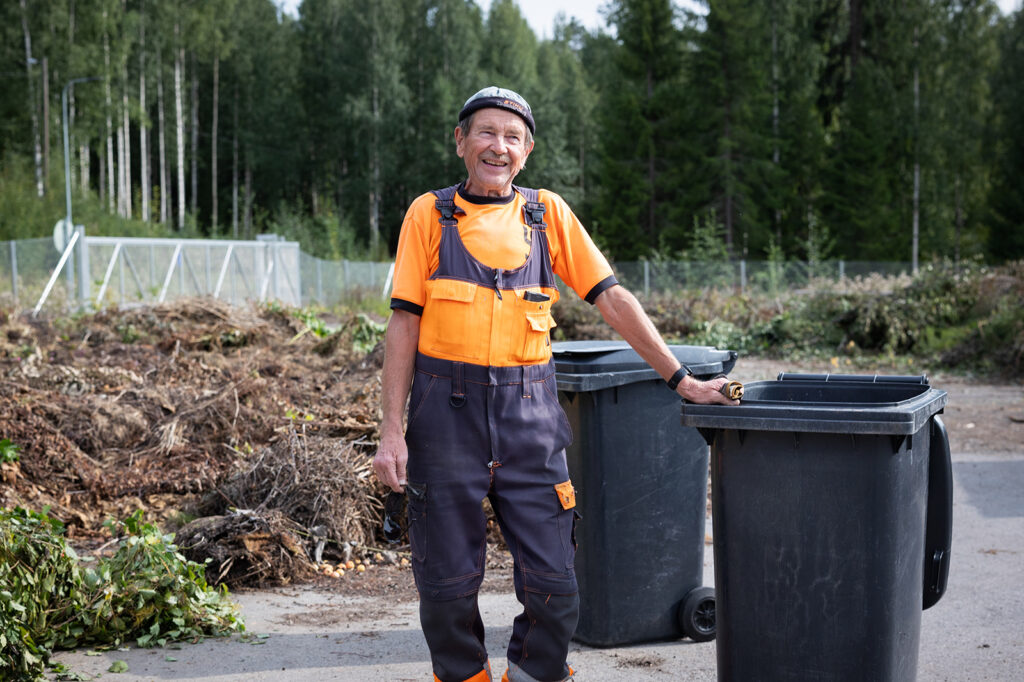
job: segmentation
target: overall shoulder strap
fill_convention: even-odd
[[[523,210],[525,223],[535,229],[544,230],[547,226],[543,219],[546,212],[546,207],[544,203],[539,200],[539,194],[538,189],[513,186],[514,190],[520,193],[526,201]]]
[[[455,216],[459,214],[464,214],[464,211],[455,204],[454,199],[459,185],[457,184],[445,188],[433,190],[430,192],[436,196],[435,206],[442,216],[439,220],[442,226],[457,226],[457,219]]]

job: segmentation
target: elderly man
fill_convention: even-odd
[[[574,567],[575,492],[569,479],[564,450],[572,436],[558,401],[550,342],[551,307],[558,299],[555,274],[587,301],[597,306],[606,321],[683,397],[694,402],[734,403],[718,392],[725,379],[698,382],[672,354],[634,296],[618,284],[611,268],[564,200],[553,192],[516,187],[512,184],[534,147],[535,121],[527,101],[511,90],[489,86],[467,99],[454,132],[456,151],[468,170],[465,182],[419,196],[408,210],[399,238],[383,375],[383,420],[374,469],[381,482],[408,496],[409,535],[423,631],[429,648],[435,680],[445,682],[492,680],[477,597],[485,566],[486,524],[481,502],[487,497],[513,556],[515,592],[525,610],[514,620],[505,681],[552,682],[573,677],[565,657],[577,621],[579,604]],[[408,421],[403,435],[403,412],[408,400]]]

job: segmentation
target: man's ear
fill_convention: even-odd
[[[463,140],[464,142],[463,132],[460,126],[456,126],[454,130],[454,135],[456,146],[456,153],[459,158],[463,158],[464,154],[463,147]]]

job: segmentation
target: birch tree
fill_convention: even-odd
[[[33,66],[36,61],[32,55],[32,47],[31,34],[29,26],[28,9],[26,0],[19,0],[20,4],[25,54],[25,62],[28,86],[28,104],[31,116],[35,174],[36,192],[39,197],[44,196],[45,188],[43,174],[42,153],[40,137],[38,107],[36,98]]]

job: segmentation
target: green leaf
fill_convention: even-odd
[[[129,667],[126,661],[118,659],[114,661],[110,667],[108,668],[108,672],[117,673],[121,673],[128,672]]]

